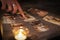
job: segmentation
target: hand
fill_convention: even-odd
[[[7,10],[7,12],[11,12],[12,10],[12,13],[16,13],[18,11],[22,16],[22,17],[26,19],[28,17],[25,16],[23,11],[20,5],[17,0],[1,0],[2,4],[2,5],[1,9],[4,10]],[[8,8],[6,9],[6,4]]]

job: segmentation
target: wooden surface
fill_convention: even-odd
[[[52,23],[47,22],[43,20],[38,16],[37,17],[34,15],[33,15],[38,21],[38,23],[43,23],[43,24],[48,26],[49,30],[45,32],[46,31],[42,32],[37,32],[33,26],[34,26],[36,25],[32,25],[35,23],[32,24],[32,23],[24,21],[23,18],[22,20],[18,14],[16,17],[15,15],[15,20],[13,20],[19,23],[23,23],[23,25],[27,27],[30,31],[31,35],[32,34],[31,38],[35,40],[36,39],[37,40],[43,38],[45,39],[46,38],[52,38],[50,37],[52,34],[52,37],[57,36],[58,36],[60,32],[59,33],[60,29],[60,26],[52,24]],[[4,31],[6,34],[6,36],[9,36],[11,34],[12,36],[11,32],[12,28],[11,30],[11,25],[7,24],[4,24],[3,22]],[[36,37],[34,37],[35,35]],[[33,36],[34,38],[32,38]],[[36,26],[36,27],[37,27],[38,26]],[[6,31],[7,31],[7,32],[6,33]],[[8,35],[8,33],[9,33],[9,34]],[[44,39],[42,39],[42,40],[43,40]],[[36,38],[37,37],[37,39]]]

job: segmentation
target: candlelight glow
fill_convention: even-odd
[[[21,28],[20,26],[20,29],[16,30],[17,29],[13,30],[14,34],[16,40],[25,40],[27,38],[28,30],[26,29],[25,31],[22,26]]]

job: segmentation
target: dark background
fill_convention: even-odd
[[[59,15],[60,13],[60,1],[58,0],[19,0],[20,4],[21,2],[22,7],[33,7],[45,10],[49,12],[52,12]],[[30,6],[27,6],[28,5]]]

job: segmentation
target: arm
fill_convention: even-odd
[[[20,14],[20,16],[21,14],[23,18],[26,19],[26,16],[25,16],[23,11],[20,5],[17,0],[1,0],[2,4],[1,10],[2,9],[3,10],[7,10],[5,11],[10,12],[12,11],[13,14],[17,12],[17,9],[18,11]],[[8,8],[6,9],[6,4]]]

